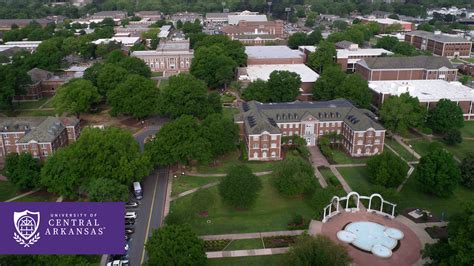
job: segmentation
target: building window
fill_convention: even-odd
[[[263,144],[262,147],[263,145],[263,149],[267,149],[267,144]]]
[[[256,141],[260,140],[259,139],[259,137],[257,136],[253,136],[253,140]]]
[[[289,133],[289,136],[292,136],[293,134],[293,132],[291,130]]]
[[[260,148],[259,147],[258,143],[254,143],[253,146],[254,149]]]
[[[276,148],[276,143],[271,143],[271,148]]]
[[[268,136],[266,135],[264,135],[263,138],[264,141],[267,141],[268,140]]]
[[[375,139],[374,143],[376,144],[380,144],[380,139]]]
[[[277,140],[277,135],[271,135],[271,140]]]
[[[283,128],[286,128],[288,126],[285,124],[283,124]]]
[[[357,143],[357,145],[362,145],[363,143],[363,141],[362,140],[358,140]]]
[[[258,153],[256,152],[254,152],[253,156],[254,158],[258,158]]]
[[[5,145],[10,145],[10,141],[9,140],[5,140]]]
[[[293,124],[289,124],[289,128],[293,128]]]
[[[272,152],[271,155],[272,158],[275,158],[276,157],[276,153],[274,152]]]

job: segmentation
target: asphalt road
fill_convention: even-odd
[[[160,227],[163,221],[163,213],[165,201],[168,182],[168,168],[157,168],[148,176],[144,178],[142,182],[143,198],[140,202],[140,206],[136,211],[138,217],[135,224],[135,231],[129,243],[129,260],[131,266],[137,266],[142,264],[147,259],[144,246],[145,242],[151,235],[154,229],[156,229]],[[139,143],[142,151],[144,146],[144,141],[148,136],[153,135],[160,129],[162,123],[153,123],[153,124],[143,129],[138,133],[133,136]]]

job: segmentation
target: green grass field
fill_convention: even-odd
[[[51,194],[47,192],[43,191],[39,191],[21,198],[15,201],[18,202],[54,202],[56,201],[58,197]]]
[[[16,196],[20,193],[16,188],[14,185],[7,181],[0,181],[0,202],[7,200]]]
[[[254,207],[247,210],[237,210],[222,204],[219,196],[217,187],[211,188],[208,191],[215,194],[217,199],[215,204],[209,210],[208,217],[203,217],[197,216],[190,221],[190,224],[198,235],[216,234],[245,233],[266,231],[287,230],[287,225],[297,213],[303,215],[305,219],[312,219],[316,214],[301,198],[287,198],[281,197],[271,184],[270,175],[260,177],[264,186],[261,191]],[[171,211],[181,208],[185,208],[190,203],[191,197],[184,197],[180,199],[172,202]]]
[[[15,102],[14,105],[14,109],[20,110],[27,109],[36,109],[38,108],[49,100],[51,98],[43,98],[37,101],[19,102]]]
[[[213,266],[269,266],[282,265],[282,260],[284,257],[284,255],[268,255],[266,256],[261,256],[239,257],[228,258],[212,259],[208,259],[208,265]]]
[[[225,119],[226,118],[232,120],[233,120],[234,114],[235,114],[239,113],[239,109],[235,108],[224,107],[222,112]]]
[[[474,121],[466,121],[464,122],[464,126],[465,127],[461,128],[461,132],[463,137],[474,138]]]
[[[218,162],[216,166],[208,165],[201,165],[197,166],[197,171],[200,173],[208,174],[221,173],[225,173],[230,166],[234,165],[243,164],[248,166],[254,172],[259,172],[272,170],[280,161],[260,162],[243,161],[239,159],[239,155],[240,155],[239,151],[235,151],[228,154],[223,157],[218,159]]]
[[[219,177],[205,177],[183,176],[178,176],[177,178],[173,178],[172,188],[172,192],[171,195],[174,196],[186,191],[189,190],[208,184],[219,180]]]
[[[385,140],[385,144],[390,146],[393,149],[404,159],[408,161],[412,161],[415,159],[413,155],[400,144],[395,140],[394,140],[387,138]],[[386,147],[383,149],[386,151],[390,150]]]
[[[362,158],[359,158],[351,157],[343,151],[332,149],[333,153],[333,161],[337,164],[359,164],[366,163],[367,159],[366,157]]]
[[[464,158],[468,152],[474,152],[474,140],[463,140],[462,144],[458,144],[453,146],[447,145],[440,141],[436,141],[440,143],[441,143],[441,145],[451,153],[460,159]],[[417,153],[418,153],[422,156],[427,154],[429,150],[430,142],[426,140],[414,140],[409,142],[413,147]]]
[[[420,208],[429,210],[437,216],[440,217],[442,212],[444,212],[447,219],[462,210],[462,204],[465,202],[474,201],[474,195],[473,191],[459,185],[455,190],[453,196],[448,198],[441,198],[427,194],[419,190],[419,185],[412,175],[399,193],[399,201],[397,204],[397,209],[399,212],[407,208]],[[356,167],[352,168],[338,168],[339,171],[352,189],[360,194],[365,194],[369,193],[370,189],[373,185],[367,181],[367,171],[366,167]]]

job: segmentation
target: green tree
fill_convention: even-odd
[[[417,54],[416,48],[412,45],[406,42],[399,42],[393,46],[392,51],[393,52],[396,54],[407,56],[413,56]]]
[[[415,179],[419,182],[419,186],[420,190],[433,194],[440,197],[447,197],[451,195],[458,184],[460,180],[460,171],[451,154],[439,147],[433,147],[427,155],[421,157],[420,161],[416,168],[414,175]]]
[[[26,92],[26,85],[31,83],[31,79],[27,74],[26,69],[10,64],[6,65],[0,65],[0,109],[12,109],[14,96],[18,94],[22,94]]]
[[[234,70],[238,65],[231,57],[227,55],[224,49],[224,46],[218,44],[210,47],[201,47],[196,50],[193,60],[191,64],[190,73],[196,77],[206,82],[209,87],[214,88],[225,86],[233,80],[234,76]]]
[[[299,46],[308,45],[308,36],[306,33],[302,32],[298,32],[293,34],[288,38],[288,46],[292,49],[297,49]]]
[[[370,157],[367,163],[368,175],[368,179],[371,183],[383,186],[388,188],[395,187],[399,186],[406,176],[408,169],[408,165],[396,155],[390,152],[384,152],[382,154]]]
[[[336,51],[334,44],[330,42],[326,41],[321,41],[318,48],[314,53],[310,53],[310,54],[308,58],[308,65],[319,72],[320,74],[324,69],[325,68],[334,65],[335,59],[337,54]]]
[[[120,61],[119,66],[127,70],[131,74],[135,74],[140,75],[146,78],[152,77],[151,76],[151,71],[149,67],[144,63],[144,61],[138,58],[134,57],[125,57],[124,59]]]
[[[100,73],[104,65],[103,63],[95,63],[95,64],[85,70],[83,77],[85,80],[89,80],[94,86],[98,86],[98,81],[97,81],[99,73]]]
[[[157,105],[159,100],[159,91],[154,81],[138,75],[129,75],[126,80],[108,93],[108,102],[112,108],[112,114],[118,114],[120,113],[129,114],[136,118],[143,118],[155,113],[158,111]]]
[[[466,156],[462,161],[460,166],[461,174],[461,183],[465,186],[469,188],[474,188],[474,152],[469,152]]]
[[[344,266],[349,265],[351,261],[351,257],[349,256],[345,247],[332,241],[326,236],[319,235],[315,237],[307,236],[301,236],[291,248],[287,254],[284,257],[285,264],[299,266],[307,265],[330,266]]]
[[[299,89],[301,85],[301,80],[300,76],[296,73],[288,71],[273,71],[270,76],[267,82],[267,85],[271,93],[269,96],[269,101],[274,102],[287,102],[294,101],[300,93]]]
[[[307,40],[308,45],[315,45],[319,44],[322,39],[323,39],[321,31],[322,30],[316,29],[309,34],[308,34],[307,38],[308,42]]]
[[[63,85],[57,90],[56,94],[53,99],[53,106],[55,107],[56,111],[60,113],[65,112],[69,112],[78,115],[85,112],[89,112],[92,106],[100,101],[100,96],[97,89],[90,81],[83,79],[74,79]]]
[[[306,17],[305,24],[306,27],[310,27],[311,28],[315,26],[315,22],[317,15],[315,12],[309,12]]]
[[[460,144],[462,141],[463,139],[460,130],[456,128],[452,128],[454,129],[449,129],[445,134],[444,133],[443,140],[446,144],[451,145]]]
[[[332,27],[339,30],[339,31],[343,31],[347,29],[349,25],[348,24],[348,23],[342,20],[337,20],[333,22]]]
[[[246,64],[247,58],[244,45],[238,40],[231,40],[228,36],[224,35],[208,35],[198,34],[193,37],[198,37],[194,40],[195,44],[193,47],[195,51],[202,47],[210,47],[217,44],[219,46],[221,46],[227,56],[228,56],[239,66]]]
[[[244,165],[234,165],[229,168],[225,177],[224,176],[218,186],[219,193],[224,203],[235,208],[241,208],[246,209],[252,207],[255,203],[259,192],[263,187],[260,179],[252,173],[251,169]]]
[[[152,168],[149,157],[145,155],[140,154],[138,144],[130,133],[114,127],[110,127],[103,130],[99,129],[86,129],[81,133],[81,137],[74,143],[55,152],[45,163],[41,171],[41,184],[51,192],[73,199],[89,191],[91,182],[98,179],[108,179],[113,180],[123,185],[128,186],[134,181],[138,181],[144,176],[148,175]]]
[[[442,99],[436,103],[435,108],[431,109],[428,113],[427,125],[436,132],[441,133],[445,133],[452,129],[459,129],[464,126],[463,111],[456,103],[451,101],[447,99]]]
[[[300,195],[305,192],[311,191],[317,187],[316,182],[315,184],[314,170],[311,164],[307,161],[301,158],[297,157],[289,157],[275,168],[273,182],[273,184],[279,192],[281,194],[285,196],[290,197]]]
[[[90,201],[101,202],[124,202],[128,201],[129,193],[128,186],[119,183],[118,181],[110,179],[105,179],[99,178],[101,179],[96,179],[91,181],[87,188],[87,193]]]
[[[254,100],[262,102],[268,102],[270,97],[271,91],[268,87],[267,82],[264,81],[260,79],[257,80],[252,82],[248,85],[248,87],[243,90],[242,94],[242,98],[247,101]]]
[[[199,239],[189,226],[185,226],[167,225],[153,231],[152,235],[149,239],[145,247],[148,255],[148,261],[144,264],[145,266],[160,265],[207,265],[207,258],[205,252],[203,240]]]
[[[188,163],[192,161],[198,161],[204,163],[208,163],[212,158],[212,152],[211,143],[199,134],[200,128],[196,118],[188,115],[184,115],[175,120],[165,124],[156,135],[155,139],[145,145],[145,151],[152,159],[154,164],[163,166],[170,165],[177,163]]]
[[[40,176],[40,165],[39,160],[34,158],[28,153],[23,153],[19,154],[15,153],[11,153],[6,156],[4,173],[10,182],[20,189],[28,189],[36,187],[38,185]]]
[[[313,88],[312,92],[315,99],[320,100],[331,100],[336,98],[336,91],[341,84],[341,81],[344,81],[346,78],[346,73],[342,72],[339,66],[328,66],[320,77],[316,81]]]
[[[343,98],[350,99],[360,107],[363,108],[368,108],[370,104],[372,99],[372,95],[369,88],[368,83],[364,78],[357,74],[352,74],[350,75],[346,75],[345,78],[340,86],[336,87],[335,94],[335,98]]]
[[[152,39],[156,37],[159,33],[160,32],[160,28],[150,28],[148,31],[144,32],[142,32],[141,37],[143,39]]]
[[[395,46],[399,41],[396,37],[390,36],[383,36],[383,37],[377,40],[376,47],[378,48],[382,48],[391,51],[393,50]]]
[[[472,265],[474,262],[474,247],[472,244],[474,241],[474,226],[472,222],[474,219],[474,204],[471,202],[466,202],[463,207],[463,210],[450,219],[448,226],[448,239],[444,239],[434,244],[427,244],[423,252],[423,258],[430,258],[428,265]]]
[[[161,89],[161,94],[159,108],[160,106],[160,112],[173,118],[176,118],[182,115],[192,115],[200,118],[204,118],[209,114],[221,112],[221,108],[220,98],[218,98],[216,104],[215,94],[208,94],[205,83],[191,75],[187,74],[180,74],[176,76],[170,77],[168,85]]]
[[[97,86],[99,94],[104,96],[110,91],[114,89],[122,82],[127,78],[128,71],[121,67],[110,63],[102,64],[97,75]]]
[[[130,52],[137,51],[142,51],[146,50],[146,46],[143,43],[139,43],[134,45],[130,48]]]
[[[398,133],[403,135],[407,133],[408,128],[414,127],[418,127],[424,124],[426,116],[426,111],[420,104],[417,97],[411,97],[408,93],[404,93],[399,96],[391,96],[385,100],[380,109],[380,117],[383,122],[385,127],[393,132]]]
[[[211,150],[213,157],[225,154],[235,149],[238,139],[238,127],[234,124],[232,120],[224,118],[221,114],[210,114],[203,120],[200,129],[200,134],[205,138],[211,143]]]

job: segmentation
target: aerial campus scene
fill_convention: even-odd
[[[327,266],[340,265],[431,265],[474,266],[474,3],[470,0],[160,0],[0,0],[0,266],[92,265],[97,266],[212,265],[238,266],[309,265]]]

